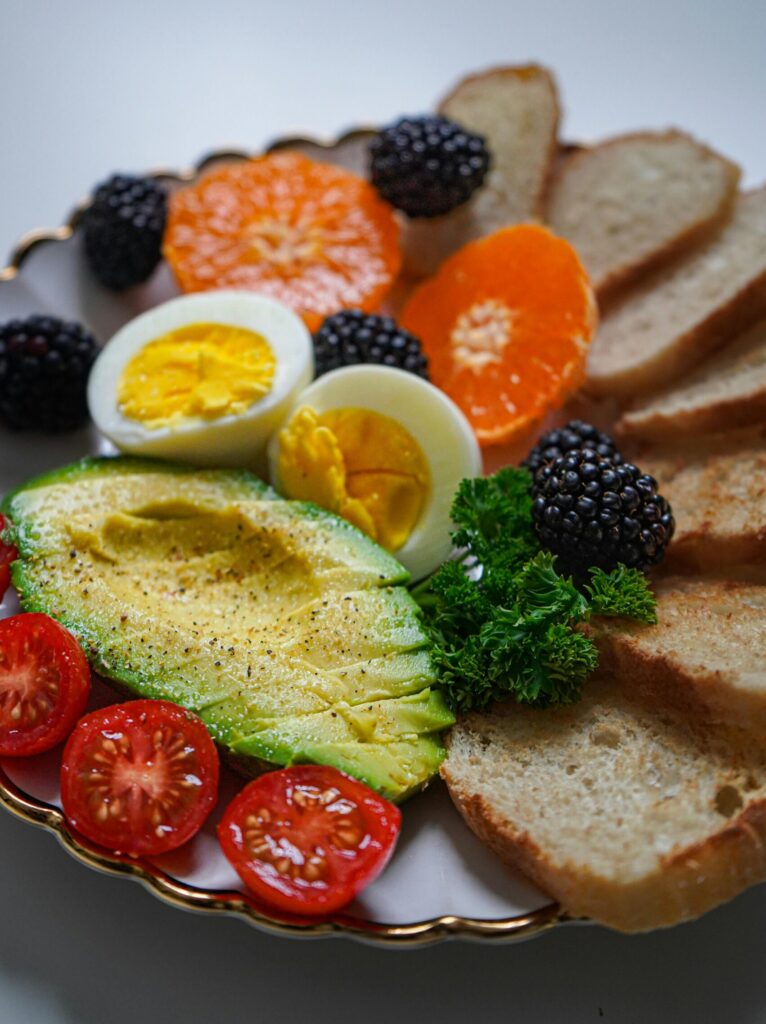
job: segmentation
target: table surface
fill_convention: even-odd
[[[254,2],[185,0],[114,5],[86,1],[0,0],[0,264],[24,230],[60,223],[75,200],[111,171],[188,165],[202,152],[226,144],[255,148],[276,135],[300,132],[330,136],[343,127],[427,109],[460,73],[495,63],[542,62],[555,69],[561,85],[566,137],[581,140],[644,127],[683,126],[742,163],[747,185],[766,179],[762,105],[766,90],[766,4],[761,0],[470,0],[391,0],[379,6],[361,0]],[[470,1017],[549,1022],[724,1021],[740,1024],[766,1020],[766,992],[760,981],[766,914],[766,886],[750,892],[693,924],[647,936],[623,937],[592,926],[569,927],[524,944],[492,947],[454,943],[419,951],[386,951],[341,941],[298,942],[264,936],[236,921],[188,915],[160,904],[135,884],[100,876],[68,858],[51,837],[0,812],[0,1021],[4,1024],[109,1024],[180,1019],[186,1024],[239,1019],[337,1021],[356,1015],[368,1022],[437,1017],[446,1022]]]

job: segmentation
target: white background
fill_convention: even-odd
[[[92,3],[73,0],[0,0],[0,264],[24,230],[58,223],[89,186],[112,171],[187,165],[206,149],[228,144],[255,148],[273,136],[300,131],[326,136],[357,122],[379,122],[428,108],[460,73],[493,63],[541,61],[555,69],[561,86],[567,137],[582,140],[640,127],[683,126],[743,164],[748,184],[766,179],[766,134],[764,130],[766,11],[765,0],[388,0],[272,0]],[[455,944],[422,951],[390,952],[339,942],[294,942],[262,936],[239,922],[196,917],[163,906],[135,885],[97,875],[69,859],[50,836],[0,814],[0,1024],[102,1024],[236,1022],[452,1021],[635,1022],[766,1022],[766,886],[693,924],[651,936],[624,938],[590,926],[562,930],[523,945],[496,947]]]

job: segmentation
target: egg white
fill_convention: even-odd
[[[481,452],[470,424],[460,409],[446,394],[416,375],[399,369],[368,364],[337,369],[320,377],[298,396],[286,420],[301,406],[308,406],[320,414],[334,409],[349,408],[367,409],[397,421],[418,442],[430,470],[431,489],[419,519],[404,545],[392,553],[409,571],[414,580],[421,579],[436,569],[451,554],[451,507],[458,485],[463,478],[479,476],[483,470]],[[268,444],[269,464],[272,483],[279,491],[279,431]]]
[[[133,319],[116,333],[99,355],[90,374],[88,389],[88,404],[91,416],[98,429],[123,452],[186,461],[197,465],[262,468],[267,439],[282,422],[298,394],[313,378],[313,347],[310,335],[302,320],[291,310],[277,301],[252,293],[232,291],[218,291],[179,297],[154,308]],[[260,333],[272,349],[276,362],[274,377],[270,391],[246,410],[212,419],[188,418],[171,426],[149,429],[138,421],[124,416],[119,407],[117,397],[120,379],[128,363],[146,345],[163,335],[189,324],[203,322],[231,325]]]

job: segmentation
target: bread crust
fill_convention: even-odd
[[[544,892],[559,902],[571,917],[588,917],[619,931],[632,933],[670,926],[695,917],[730,899],[743,890],[766,879],[766,800],[753,801],[738,815],[705,840],[661,858],[658,868],[649,876],[632,883],[617,882],[603,877],[581,865],[558,863],[537,846],[528,834],[515,830],[512,823],[499,816],[482,794],[471,792],[451,775],[448,758],[441,772],[454,802],[465,822],[505,863],[521,871]]]
[[[660,247],[640,260],[626,261],[602,278],[591,280],[600,304],[604,309],[616,299],[621,291],[638,278],[659,268],[714,234],[730,218],[741,175],[741,168],[705,144],[678,128],[670,128],[662,132],[636,131],[611,137],[597,144],[580,147],[565,159],[558,162],[551,177],[546,204],[548,214],[557,187],[568,174],[590,159],[594,153],[618,147],[626,142],[683,139],[690,141],[706,156],[716,159],[726,171],[727,187],[722,204],[709,216],[700,218]]]
[[[757,526],[737,534],[724,535],[707,523],[703,523],[698,527],[684,530],[668,547],[664,564],[666,571],[713,576],[732,575],[761,581],[766,573],[766,527]]]
[[[687,436],[731,430],[766,422],[766,383],[761,389],[746,395],[724,396],[712,401],[706,406],[667,413],[660,409],[627,410],[615,425],[615,435],[620,438],[662,441],[670,435]]]

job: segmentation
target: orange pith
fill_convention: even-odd
[[[464,247],[443,263],[436,275],[418,287],[407,302],[401,318],[402,325],[421,339],[429,359],[431,380],[449,395],[468,417],[482,446],[508,442],[526,433],[536,421],[563,402],[582,380],[588,346],[596,329],[596,303],[585,271],[572,247],[543,227],[530,224],[505,228]]]
[[[311,330],[317,327],[324,316],[347,307],[375,310],[392,285],[400,266],[399,228],[392,210],[368,183],[343,169],[309,159],[297,153],[281,152],[251,160],[220,166],[171,197],[164,250],[181,290],[188,292],[227,288],[253,290],[283,302],[302,316]]]

